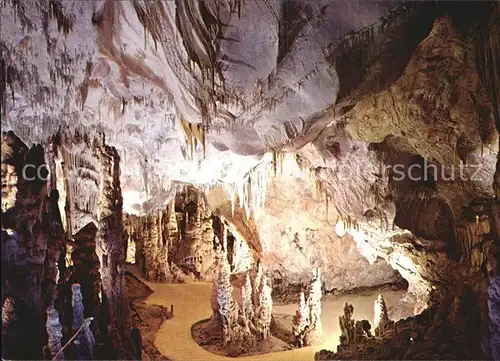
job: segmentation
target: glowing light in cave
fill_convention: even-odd
[[[263,158],[262,162],[249,171],[242,180],[229,185],[224,185],[225,190],[230,196],[232,204],[232,211],[234,214],[235,204],[235,197],[238,196],[238,203],[241,208],[244,208],[247,219],[250,218],[252,211],[255,217],[258,216],[259,212],[265,205],[265,196],[267,188],[267,184],[271,169],[272,166],[269,158],[269,154],[266,154]]]
[[[341,222],[336,223],[335,228],[335,233],[338,235],[336,236],[342,237],[346,235],[347,234],[347,230],[343,221],[339,221]]]
[[[133,264],[137,263],[136,262],[135,258],[136,250],[136,244],[133,240],[129,235],[128,239],[127,244],[126,263]]]

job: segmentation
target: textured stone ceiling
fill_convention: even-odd
[[[12,129],[27,142],[40,142],[62,126],[105,133],[107,142],[118,148],[122,161],[122,187],[127,211],[134,211],[130,206],[161,195],[172,179],[201,185],[237,181],[259,162],[264,153],[290,142],[289,136],[300,138],[321,118],[333,119],[327,110],[335,103],[339,88],[339,76],[329,56],[347,34],[375,23],[394,6],[394,1],[227,1],[185,2],[101,1],[77,2],[42,1],[7,1],[1,12],[3,65],[7,82],[2,89],[3,129]],[[199,125],[198,144],[192,155],[180,120]]]

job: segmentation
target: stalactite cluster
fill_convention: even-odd
[[[243,208],[248,220],[253,212],[255,217],[259,216],[259,210],[263,208],[265,204],[265,197],[268,179],[270,174],[271,167],[276,166],[276,162],[264,160],[262,163],[252,169],[248,173],[239,183],[224,185],[224,187],[230,196],[232,207],[232,211],[234,214],[236,201],[238,205]]]
[[[193,159],[193,154],[197,147],[198,143],[202,145],[203,149],[203,157],[205,157],[206,148],[205,139],[205,135],[204,124],[195,124],[188,122],[181,118],[181,125],[185,135],[186,139],[186,143],[189,148],[190,152],[191,159]]]

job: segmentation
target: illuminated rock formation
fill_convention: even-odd
[[[374,332],[375,336],[383,336],[387,324],[389,320],[387,311],[387,307],[384,299],[380,293],[374,305]]]
[[[313,278],[309,286],[306,294],[302,291],[300,294],[299,305],[293,324],[292,332],[299,347],[308,346],[316,340],[321,338],[323,333],[321,317],[321,309],[322,285],[319,268],[316,268],[313,272]]]
[[[323,333],[321,317],[321,307],[322,289],[322,285],[319,268],[316,268],[313,273],[313,279],[311,283],[308,300],[309,298],[310,318],[310,331],[313,338],[321,338]]]
[[[339,324],[341,332],[339,349],[354,342],[355,340],[355,322],[353,318],[354,307],[346,302],[344,309],[344,315],[339,316]]]
[[[270,327],[272,315],[272,308],[273,304],[272,295],[272,289],[269,284],[268,278],[266,275],[262,275],[261,284],[259,288],[259,302],[256,309],[255,315],[256,321],[255,323],[257,335],[258,340],[264,340],[270,336]]]
[[[218,280],[217,249],[226,238],[229,285],[245,300],[226,304],[237,341],[251,334],[265,339],[269,332],[271,286],[286,290],[308,282],[311,268],[320,268],[325,291],[343,291],[407,280],[408,288],[401,302],[389,311],[395,325],[372,339],[365,321],[354,322],[346,310],[343,323],[346,344],[339,358],[445,358],[484,359],[495,352],[479,347],[488,334],[488,312],[495,323],[494,307],[488,307],[488,297],[495,300],[495,288],[488,294],[491,278],[497,276],[500,230],[499,3],[491,2],[433,2],[293,1],[255,2],[229,1],[99,2],[44,0],[5,0],[0,13],[3,34],[0,43],[0,105],[3,129],[16,132],[2,133],[2,257],[3,357],[10,359],[41,359],[46,341],[44,311],[54,303],[66,340],[71,330],[71,285],[87,266],[92,272],[87,284],[81,280],[85,312],[96,313],[96,333],[104,359],[132,357],[129,319],[123,279],[125,260],[133,258],[150,281]],[[95,250],[100,266],[81,263],[81,239],[88,224],[95,224]],[[308,302],[307,297],[311,323],[319,321],[317,302]],[[254,316],[249,310],[249,273]],[[32,349],[22,348],[24,340],[31,340]],[[131,221],[123,227],[122,210]]]

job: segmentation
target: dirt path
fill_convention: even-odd
[[[209,318],[212,312],[210,303],[212,288],[210,283],[175,284],[153,283],[145,281],[136,268],[128,266],[127,269],[151,288],[154,292],[145,299],[146,303],[165,306],[170,310],[170,305],[174,304],[174,317],[164,322],[156,334],[155,345],[162,355],[173,361],[181,361],[194,360],[199,361],[234,360],[239,359],[269,361],[313,361],[315,352],[319,351],[322,347],[318,346],[246,357],[232,358],[216,355],[205,350],[196,343],[191,334],[191,326],[200,320]],[[334,301],[327,300],[327,304],[331,304],[332,312],[329,308],[324,313],[326,317],[322,317],[324,326],[330,319],[332,324],[337,325],[338,320],[343,304],[347,300],[354,304],[355,310],[355,317],[373,319],[373,302],[376,298],[377,292],[371,292],[367,294],[344,296]],[[296,306],[292,305],[276,306],[274,311],[279,314],[293,314]],[[387,303],[396,303],[403,291],[397,291],[392,294],[384,294]],[[329,337],[322,346],[336,346],[334,339],[338,339],[337,330],[330,330],[325,326],[327,331],[333,331],[333,338]]]
[[[127,265],[127,270],[131,272],[154,291],[151,295],[144,299],[146,303],[165,306],[169,309],[172,303],[174,307],[174,317],[164,322],[158,331],[155,340],[155,346],[164,356],[173,361],[200,361],[235,360],[235,358],[224,357],[207,352],[194,341],[191,334],[191,326],[199,321],[210,317],[212,312],[210,304],[212,285],[208,283],[176,284],[152,283],[145,281],[136,268]],[[266,354],[257,356],[243,357],[236,359],[270,361],[314,361],[314,354],[318,349],[310,347],[300,349]]]

